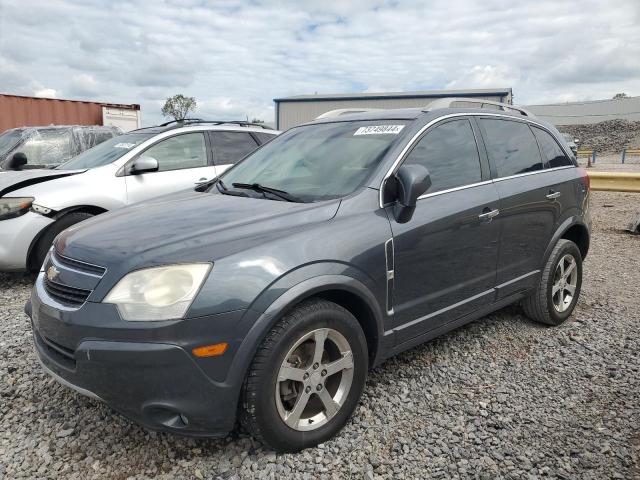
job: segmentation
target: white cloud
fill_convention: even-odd
[[[508,87],[517,83],[519,75],[506,65],[476,65],[456,79],[446,84],[446,87],[452,89],[479,88],[504,87]]]
[[[93,76],[85,73],[81,73],[73,76],[70,83],[69,91],[72,96],[87,97],[98,95],[100,92],[99,84]]]
[[[33,91],[33,95],[36,97],[45,98],[57,98],[57,92],[55,89],[49,88],[44,88]]]
[[[215,118],[273,118],[273,98],[298,94],[513,86],[516,101],[527,104],[568,98],[587,99],[610,97],[619,91],[640,96],[640,3],[636,0],[619,0],[613,9],[608,0],[585,0],[579,3],[560,0],[486,0],[478,3],[472,0],[409,0],[401,2],[390,0],[328,0],[321,2],[231,0],[220,2],[182,0],[178,3],[153,0],[115,0],[105,3],[70,0],[2,0],[2,29],[0,33],[0,89],[9,93],[32,94],[35,90],[50,89],[60,95],[121,103],[141,103],[146,124],[161,121],[160,107],[166,98],[179,92],[197,98],[199,106],[196,116]]]

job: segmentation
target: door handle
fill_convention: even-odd
[[[500,212],[498,208],[493,210],[487,211],[483,211],[483,213],[479,214],[478,217],[481,221],[485,221],[490,222],[494,217],[498,216]]]
[[[553,200],[558,198],[561,196],[561,192],[557,191],[550,191],[550,193],[546,195],[546,198],[549,200]]]

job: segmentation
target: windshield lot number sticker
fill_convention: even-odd
[[[372,126],[360,127],[354,134],[354,136],[361,135],[367,135],[390,134],[397,135],[404,127],[404,125],[379,125],[377,126]]]
[[[113,146],[115,147],[112,148],[120,148],[129,149],[133,148],[136,144],[134,143],[119,143]]]

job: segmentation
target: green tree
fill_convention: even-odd
[[[195,97],[187,97],[181,94],[177,94],[167,99],[161,111],[164,117],[173,117],[177,122],[185,119],[189,112],[195,111],[197,104]]]

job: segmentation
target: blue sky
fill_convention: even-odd
[[[640,96],[640,0],[528,1],[510,0],[460,1],[272,1],[190,0],[159,1],[113,0],[106,2],[66,0],[0,0],[0,92],[8,93],[141,104],[145,125],[161,121],[160,108],[165,98],[176,93],[195,96],[199,106],[196,116],[208,118],[257,118],[273,121],[273,98],[297,94],[396,91],[425,89],[513,87],[517,104],[609,98],[619,91]]]

